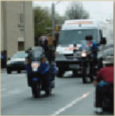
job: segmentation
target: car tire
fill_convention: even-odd
[[[9,69],[7,69],[7,74],[11,74],[11,70]]]
[[[78,76],[77,70],[73,70],[72,73],[73,71],[73,75],[74,77]]]
[[[59,70],[57,74],[57,75],[59,78],[63,78],[64,71],[60,69]]]
[[[21,70],[17,70],[17,73],[21,73]]]

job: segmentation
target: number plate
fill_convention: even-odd
[[[79,68],[79,65],[72,64],[74,65],[69,65],[69,68],[74,69]]]

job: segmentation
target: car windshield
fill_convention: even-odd
[[[15,54],[14,54],[12,58],[13,59],[20,58],[24,58],[28,55],[24,52],[19,52]]]
[[[92,35],[93,39],[93,40],[97,41],[98,37],[98,30],[96,29],[86,29],[88,30],[85,29],[83,30],[62,30],[60,33],[59,40],[59,44],[80,44],[84,41],[86,36],[88,35]]]

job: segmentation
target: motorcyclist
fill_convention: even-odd
[[[40,47],[41,46],[44,50],[44,52],[47,58],[49,59],[49,55],[48,54],[49,50],[48,43],[48,37],[46,36],[41,36],[39,40]]]
[[[54,51],[52,50],[53,49],[48,46],[48,37],[46,36],[41,36],[39,40],[40,45],[44,50],[44,52],[50,64],[51,64],[52,60],[53,62],[55,58]]]
[[[57,69],[56,65],[54,61],[55,57],[54,55],[54,51],[52,51],[52,50],[48,45],[48,37],[46,36],[41,36],[40,39],[40,45],[43,47],[45,55],[48,61],[46,62],[49,62],[50,67],[49,71],[50,69],[50,73],[47,73],[50,75],[50,79],[53,80],[55,79],[55,75],[57,71]]]
[[[49,63],[44,53],[43,53],[39,56],[38,61],[40,61],[40,65],[38,69],[39,75],[39,77],[41,77],[43,83],[45,83],[45,87],[48,88],[49,86],[50,74],[49,70],[50,68]],[[28,86],[31,86],[31,76],[32,72],[31,63],[31,56],[32,52],[31,49],[29,49],[26,51],[28,54],[28,56],[26,58],[26,62],[27,62],[26,66],[27,72],[27,76]]]
[[[98,44],[95,40],[94,42],[92,35],[86,35],[85,40],[82,44],[82,46],[80,48],[81,50],[86,49],[86,51],[91,51],[92,52],[92,56],[93,58],[97,58]]]
[[[95,40],[94,42],[92,35],[86,35],[85,40],[82,44],[81,48],[79,49],[83,50],[84,49],[88,52],[90,52],[92,59],[90,61],[90,73],[92,74],[90,74],[92,77],[92,82],[93,80],[93,76],[95,72],[94,66],[97,64],[97,56],[98,48],[98,44]]]
[[[41,62],[41,64],[38,70],[43,83],[45,84],[46,89],[49,89],[50,83],[50,68],[49,63],[47,59],[43,53],[40,58]]]
[[[99,114],[103,113],[102,104],[103,97],[106,92],[112,92],[113,94],[113,87],[114,73],[114,66],[113,68],[114,57],[112,56],[106,56],[108,57],[104,60],[106,61],[103,61],[103,64],[107,65],[98,71],[100,72],[98,72],[94,82],[95,87],[96,85],[96,90],[95,95],[96,93],[95,98],[96,96],[95,107],[96,108],[95,111],[98,115]]]

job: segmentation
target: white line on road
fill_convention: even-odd
[[[60,114],[62,112],[71,107],[81,100],[85,98],[90,94],[91,94],[92,91],[90,91],[86,93],[81,96],[82,97],[77,98],[70,103],[68,104],[64,107],[60,109],[50,116],[55,116]]]

